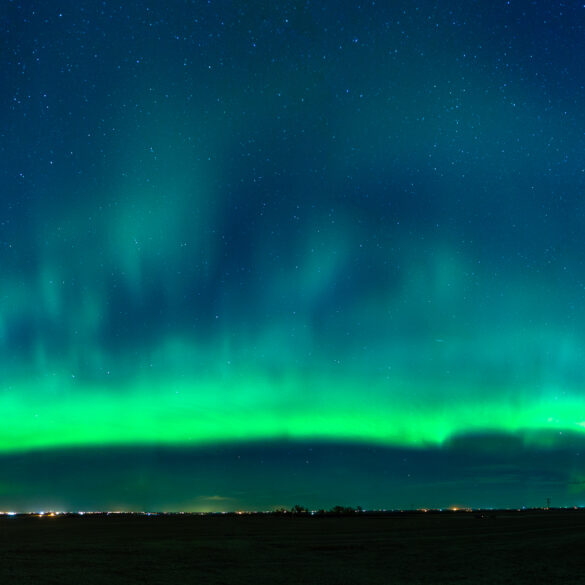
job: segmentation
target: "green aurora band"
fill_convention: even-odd
[[[3,411],[15,416],[4,423],[2,431],[2,449],[6,451],[59,447],[130,444],[202,444],[256,440],[300,439],[353,441],[419,447],[437,445],[454,436],[467,433],[498,431],[508,433],[523,432],[526,445],[542,447],[550,443],[550,436],[544,439],[539,431],[583,431],[585,421],[578,421],[574,413],[583,411],[584,399],[545,400],[522,407],[492,403],[476,405],[454,403],[441,408],[417,407],[407,401],[374,399],[373,404],[363,405],[355,399],[357,381],[338,380],[335,406],[319,408],[324,398],[316,398],[316,403],[303,408],[290,398],[301,388],[311,390],[313,385],[332,384],[332,380],[293,380],[280,384],[257,377],[222,383],[214,381],[190,384],[166,381],[163,390],[141,385],[123,388],[123,396],[84,387],[83,395],[57,401],[22,398],[26,391],[4,396],[1,403]],[[288,399],[273,400],[274,394],[284,394]]]

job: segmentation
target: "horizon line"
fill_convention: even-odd
[[[507,508],[503,507],[455,507],[433,508],[398,508],[364,509],[346,508],[340,511],[319,509],[313,510],[296,511],[288,509],[254,510],[197,511],[147,511],[125,510],[72,510],[0,511],[0,516],[14,517],[19,516],[46,517],[73,516],[122,515],[145,516],[165,516],[178,515],[201,516],[216,516],[229,515],[240,516],[249,515],[302,516],[308,517],[313,516],[354,516],[380,514],[418,513],[441,513],[450,514],[454,513],[503,512],[550,511],[566,511],[585,510],[585,506],[576,506],[528,506]]]

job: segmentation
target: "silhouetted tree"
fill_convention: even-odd
[[[338,515],[351,515],[356,513],[356,509],[355,509],[351,507],[339,506],[341,505],[335,505],[330,511],[331,514]]]

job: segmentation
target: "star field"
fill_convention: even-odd
[[[546,477],[556,474],[547,458],[556,449],[572,461],[560,498],[573,506],[574,485],[585,428],[585,249],[583,245],[585,164],[584,7],[563,2],[249,2],[169,2],[6,2],[0,11],[3,106],[0,110],[0,357],[0,451],[3,457],[57,457],[68,450],[119,449],[129,461],[133,449],[228,449],[297,449],[310,445],[348,445],[348,470],[358,464],[354,449],[412,450],[422,468],[463,442],[496,458],[501,439],[522,457],[546,458]],[[141,469],[153,473],[158,463],[139,456]],[[160,507],[180,505],[163,494],[155,500]],[[271,505],[269,495],[254,504]]]

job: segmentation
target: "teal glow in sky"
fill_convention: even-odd
[[[23,2],[6,2],[0,11],[3,45],[0,150],[0,452],[2,457],[57,457],[68,450],[122,449],[127,460],[133,449],[257,449],[253,446],[336,444],[427,453],[447,452],[464,437],[508,437],[519,455],[560,449],[578,458],[585,433],[585,205],[585,116],[583,7],[557,2],[382,3],[324,2],[141,2],[119,6],[98,2]],[[565,484],[575,486],[584,472],[575,463]],[[159,506],[191,506],[163,495],[155,499]],[[157,467],[139,457],[143,470]],[[13,490],[0,488],[8,504]]]

